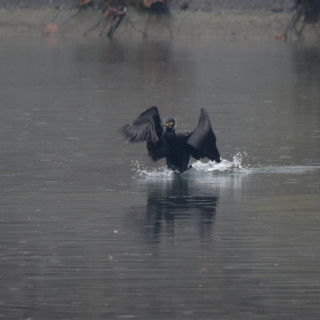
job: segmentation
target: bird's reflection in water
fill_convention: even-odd
[[[148,181],[146,185],[147,187],[147,198],[145,224],[145,229],[148,237],[153,237],[154,240],[159,240],[162,235],[170,235],[175,236],[179,227],[179,232],[183,232],[187,230],[196,229],[199,239],[206,239],[210,236],[215,218],[217,205],[219,197],[217,190],[210,188],[202,188],[190,181],[177,176],[173,180],[167,181]]]

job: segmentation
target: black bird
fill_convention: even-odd
[[[201,158],[208,158],[217,162],[221,162],[219,152],[216,145],[216,137],[212,129],[210,120],[206,110],[202,107],[199,122],[195,130],[190,133],[175,133],[176,120],[172,117],[166,118],[162,124],[159,112],[157,106],[152,106],[140,115],[131,123],[124,126],[122,130],[126,138],[131,142],[138,142],[147,141],[148,154],[154,162],[165,157],[168,168],[181,173],[190,168],[190,156],[198,160]]]

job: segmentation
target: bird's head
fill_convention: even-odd
[[[173,118],[171,117],[164,119],[164,123],[163,123],[166,129],[166,132],[174,132],[176,128],[176,120]]]

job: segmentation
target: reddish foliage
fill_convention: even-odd
[[[51,23],[53,24],[48,24],[44,27],[43,32],[43,34],[47,36],[55,34],[59,31],[59,26],[56,24]]]
[[[104,14],[104,17],[107,19],[112,19],[117,16],[117,9],[113,7],[108,7]]]
[[[90,4],[94,1],[92,0],[79,0],[79,5],[82,7]]]
[[[119,10],[117,8],[113,7],[108,7],[104,14],[104,17],[107,19],[114,19],[118,16],[124,15],[125,13],[125,11]]]

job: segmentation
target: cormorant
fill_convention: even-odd
[[[157,106],[152,106],[141,114],[131,123],[124,126],[122,130],[126,138],[131,142],[138,142],[147,141],[148,154],[154,162],[165,157],[168,168],[181,173],[190,168],[190,159],[191,155],[194,159],[207,158],[214,160],[218,163],[221,162],[220,155],[216,145],[216,137],[212,129],[210,120],[207,111],[202,107],[198,125],[191,133],[175,133],[176,120],[171,117],[166,118],[162,124],[161,119]]]

